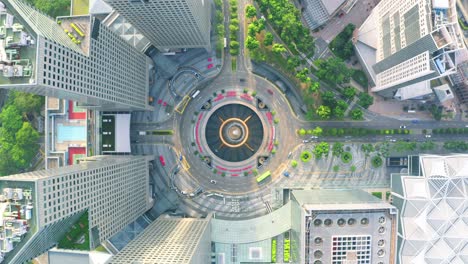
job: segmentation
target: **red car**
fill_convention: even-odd
[[[167,165],[166,164],[163,156],[159,156],[159,159],[162,165],[163,166]]]

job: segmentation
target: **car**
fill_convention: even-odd
[[[405,125],[401,125],[400,128],[401,129],[405,129],[407,127]]]
[[[164,157],[161,155],[159,156],[159,160],[162,166],[165,166],[166,165]]]
[[[318,136],[311,136],[310,139],[318,139]]]
[[[284,173],[283,171],[283,175],[286,177],[289,177],[290,176],[289,172],[285,171]]]
[[[431,135],[428,134],[424,136],[427,138],[431,138]]]
[[[309,143],[311,141],[307,140],[304,140],[301,142],[305,143]]]
[[[291,158],[292,156],[292,152],[289,152],[288,154],[288,158]]]
[[[409,142],[411,140],[409,139],[405,139],[405,142]]]
[[[215,184],[216,184],[216,180],[210,180],[210,183]]]
[[[182,196],[183,195],[187,195],[187,192],[185,191],[181,191]]]
[[[396,142],[396,139],[391,139],[388,141],[392,142]]]
[[[339,14],[339,18],[341,18],[345,15],[344,14],[343,12]]]
[[[273,91],[271,89],[267,89],[267,92],[271,95],[273,95]]]
[[[413,120],[411,121],[414,125],[415,124],[419,123],[419,120]]]

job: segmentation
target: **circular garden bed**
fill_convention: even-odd
[[[306,150],[307,151],[303,151],[300,156],[301,157],[301,161],[303,162],[307,162],[311,160],[312,156],[312,153],[311,152]]]

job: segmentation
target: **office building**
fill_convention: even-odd
[[[430,155],[413,156],[409,158],[408,173],[400,174],[392,174],[391,181],[393,204],[400,210],[400,216],[398,232],[398,263],[404,264],[409,263],[447,263],[455,264],[468,263],[468,253],[466,241],[468,234],[467,215],[466,215],[468,196],[468,154],[455,154],[446,156]]]
[[[423,99],[428,95],[432,93],[430,80],[436,79],[456,73],[458,64],[468,59],[466,48],[463,39],[463,35],[458,23],[455,5],[456,0],[382,0],[374,9],[368,18],[355,34],[354,39],[356,52],[361,63],[365,69],[373,87],[371,91],[384,97],[402,100],[411,99]]]
[[[2,218],[0,232],[0,255],[5,263],[23,263],[41,254],[56,245],[70,228],[83,214],[87,215],[89,230],[85,230],[89,236],[89,243],[91,250],[122,229],[152,207],[152,201],[149,191],[149,157],[125,156],[97,156],[85,158],[79,164],[55,169],[36,171],[4,177],[0,178],[0,209]]]
[[[212,218],[212,240],[214,244],[216,263],[231,263],[235,264],[260,262],[265,263],[274,262],[278,263],[343,264],[347,263],[372,264],[394,263],[396,257],[397,211],[395,207],[361,190],[290,190],[291,200],[283,206],[266,215],[252,219],[234,221]]]
[[[305,0],[301,2],[303,7],[304,7],[303,16],[307,24],[312,30],[317,28],[329,21],[332,17],[338,14],[341,10],[346,13],[352,8],[357,1],[355,0]]]
[[[210,224],[211,216],[204,218],[188,218],[172,217],[167,215],[163,215],[154,221],[139,235],[110,260],[109,264],[147,263],[167,263],[190,264],[203,264],[210,263],[211,255],[211,229]]]
[[[155,47],[161,51],[184,48],[201,48],[210,49],[211,8],[211,2],[206,0],[170,0],[166,1],[158,0],[105,0],[113,9],[121,15],[152,43]]]
[[[79,102],[81,106],[103,110],[148,110],[153,109],[148,105],[149,83],[149,74],[152,64],[151,59],[138,51],[119,36],[102,24],[99,19],[92,16],[60,17],[55,21],[20,0],[5,0],[0,6],[1,27],[0,34],[0,69],[3,73],[0,77],[0,88],[14,89]]]

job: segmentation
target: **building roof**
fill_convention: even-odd
[[[88,252],[90,251],[67,250],[54,248],[48,251],[48,258],[49,264],[61,264],[65,263],[70,264],[81,264],[85,263],[92,264],[103,264],[107,262],[111,258],[110,254],[99,252],[94,251]]]
[[[211,216],[203,219],[191,218],[174,218],[163,215],[154,221],[139,235],[133,240],[122,250],[118,254],[113,257],[109,263],[126,263],[171,263],[186,264],[191,263],[195,255],[205,254],[205,252],[201,253],[197,251],[199,244],[209,241],[209,234],[207,241],[202,241],[206,234],[209,233]]]
[[[322,2],[329,15],[333,14],[346,0],[322,0]]]
[[[401,263],[468,263],[468,249],[466,242],[468,231],[465,214],[468,203],[468,154],[459,154],[449,156],[425,155],[420,156],[420,160],[422,177],[418,176],[401,176],[403,191],[402,197],[404,201],[400,209],[402,242],[400,248]]]
[[[89,3],[89,13],[92,14],[107,14],[111,13],[113,9],[106,3],[102,0],[90,0]]]

